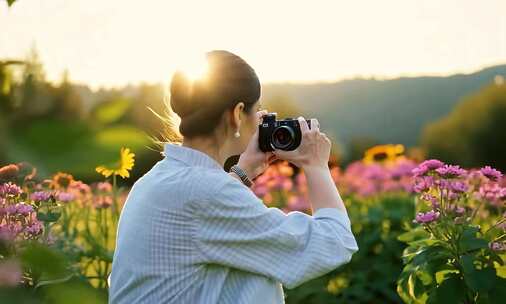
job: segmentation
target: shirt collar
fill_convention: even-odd
[[[163,156],[181,161],[191,166],[196,166],[224,170],[222,166],[214,159],[207,154],[198,150],[188,147],[177,144],[171,143],[165,143],[164,146]]]

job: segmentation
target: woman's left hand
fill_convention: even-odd
[[[237,165],[244,170],[250,179],[252,180],[256,177],[264,172],[271,163],[277,159],[276,155],[271,152],[264,152],[259,149],[258,141],[259,133],[258,127],[250,140],[250,141],[245,151],[240,155],[239,160]],[[262,116],[268,113],[265,109],[256,113],[259,120],[263,117]]]

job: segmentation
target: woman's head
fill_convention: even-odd
[[[206,72],[201,78],[191,79],[182,71],[176,71],[172,78],[170,86],[170,107],[181,119],[178,130],[180,135],[186,140],[206,140],[213,139],[218,146],[234,147],[227,152],[238,154],[244,150],[257,127],[258,121],[256,114],[259,107],[259,100],[261,93],[260,82],[253,68],[240,57],[230,52],[222,50],[214,50],[206,53]],[[233,136],[238,130],[240,134],[239,138]],[[176,127],[173,123],[172,128]]]

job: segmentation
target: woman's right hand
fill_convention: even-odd
[[[311,130],[303,117],[298,117],[298,121],[301,129],[301,143],[294,151],[286,151],[277,149],[273,152],[278,158],[289,161],[298,167],[305,169],[313,167],[322,168],[328,168],[328,163],[330,155],[331,141],[325,134],[319,131],[319,124],[317,119],[311,119]]]

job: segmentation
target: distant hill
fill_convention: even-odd
[[[422,128],[428,123],[448,114],[454,106],[461,98],[478,90],[485,85],[491,83],[496,75],[502,75],[506,78],[506,65],[500,65],[481,70],[471,74],[461,74],[445,77],[405,77],[389,80],[359,79],[347,80],[334,83],[310,84],[268,84],[263,86],[262,99],[268,99],[278,95],[290,97],[300,109],[318,118],[322,127],[344,145],[348,144],[352,138],[373,138],[382,143],[401,143],[408,146],[417,145]]]

